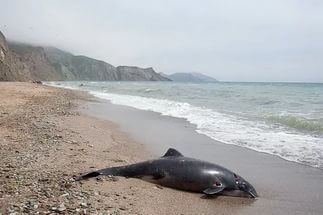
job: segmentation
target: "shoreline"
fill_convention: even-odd
[[[74,178],[84,172],[109,166],[115,166],[124,165],[156,157],[142,144],[129,137],[126,133],[121,131],[116,124],[109,121],[81,114],[78,108],[94,99],[83,92],[61,89],[37,84],[16,82],[0,82],[1,93],[0,118],[0,153],[1,157],[0,168],[0,214],[28,214],[32,213],[49,214],[156,214],[236,214],[241,206],[250,204],[251,199],[237,198],[231,198],[223,196],[216,198],[216,205],[213,199],[203,199],[201,194],[184,192],[158,186],[142,180],[118,177],[102,177],[75,183]]]
[[[138,141],[144,144],[157,155],[161,155],[170,147],[176,148],[185,155],[216,163],[231,169],[254,185],[260,196],[250,207],[246,207],[242,210],[249,214],[257,214],[261,213],[268,214],[280,213],[289,214],[301,214],[308,213],[319,214],[323,211],[323,207],[320,203],[323,198],[321,182],[323,178],[323,172],[321,169],[286,160],[277,156],[234,145],[227,144],[216,141],[202,134],[197,133],[194,126],[184,119],[165,116],[155,112],[139,110],[131,107],[113,104],[108,101],[100,100],[100,103],[88,103],[84,112],[92,116],[109,120],[119,125],[122,130]]]
[[[114,105],[96,99],[84,92],[28,83],[6,83],[0,82],[1,91],[0,124],[1,155],[4,162],[0,162],[0,213],[31,213],[96,214],[100,213],[117,214],[279,214],[322,214],[323,207],[320,203],[323,198],[323,189],[320,185],[323,178],[322,171],[318,172],[309,167],[303,166],[246,149],[242,150],[235,146],[217,143],[203,135],[196,133],[191,125],[183,120],[162,116],[156,113],[138,110],[123,106]],[[256,187],[260,197],[256,200],[245,198],[222,196],[206,200],[201,194],[185,192],[159,186],[137,179],[128,179],[120,177],[102,177],[79,182],[73,181],[75,176],[93,169],[123,165],[154,158],[163,154],[171,146],[177,148],[186,155],[220,164],[239,173]],[[274,177],[270,174],[281,173],[281,177]],[[198,142],[202,144],[191,144]]]
[[[153,111],[165,116],[185,119],[196,127],[196,132],[206,135],[213,139],[221,142],[251,149],[258,152],[262,152],[278,156],[286,160],[317,168],[323,169],[321,163],[321,139],[319,135],[315,135],[311,133],[304,133],[299,129],[297,133],[293,126],[288,128],[284,126],[286,122],[297,120],[297,125],[307,127],[309,122],[304,121],[300,118],[296,118],[287,116],[282,119],[279,118],[267,121],[265,116],[263,120],[256,120],[256,124],[252,126],[253,119],[243,119],[236,118],[239,114],[232,115],[235,120],[230,120],[230,115],[220,115],[226,112],[217,111],[217,108],[208,110],[207,106],[194,106],[194,98],[187,108],[181,99],[172,100],[170,95],[160,99],[160,95],[155,98],[154,94],[149,95],[145,93],[158,89],[162,91],[168,92],[167,90],[170,86],[164,88],[158,85],[154,87],[144,84],[132,84],[127,88],[128,84],[115,86],[113,83],[89,83],[85,82],[81,87],[78,82],[72,83],[73,82],[59,83],[50,82],[49,85],[65,88],[85,91],[99,99],[108,100],[113,104],[123,105],[145,111]],[[123,86],[126,90],[119,93],[117,89]],[[270,114],[274,116],[279,116],[280,111]],[[136,93],[125,92],[133,88]],[[139,92],[145,90],[144,96]],[[199,108],[203,108],[201,114]],[[313,105],[313,110],[317,107]],[[212,117],[214,113],[216,117]],[[184,99],[187,96],[183,95]],[[166,99],[168,96],[170,100]],[[268,128],[266,125],[268,121]]]

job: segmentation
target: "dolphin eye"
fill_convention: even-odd
[[[213,185],[218,187],[223,185],[219,182],[217,180]]]

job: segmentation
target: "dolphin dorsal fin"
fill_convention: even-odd
[[[165,155],[161,157],[182,157],[183,156],[180,152],[175,149],[171,148],[169,148],[165,154]]]

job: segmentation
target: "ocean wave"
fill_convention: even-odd
[[[322,135],[323,133],[323,120],[319,121],[320,120],[315,120],[307,119],[303,117],[299,117],[288,115],[284,116],[272,116],[267,118],[274,123],[276,123],[292,128],[302,131],[305,131],[313,133]]]

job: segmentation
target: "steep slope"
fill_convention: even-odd
[[[56,70],[60,72],[64,76],[64,80],[103,80],[101,81],[110,80],[118,80],[117,71],[115,67],[103,61],[96,60],[85,56],[75,56],[67,52],[62,51],[58,49],[50,47],[46,47],[45,50],[49,60]]]
[[[65,76],[65,80],[87,80],[118,81],[171,81],[158,74],[151,68],[145,68],[147,69],[131,66],[122,66],[116,67],[103,61],[101,61],[84,56],[75,56],[71,54],[52,47],[46,47],[45,51],[51,63],[59,72]]]
[[[133,79],[136,81],[143,81],[147,80],[148,81],[170,81],[169,79],[155,72],[153,68],[148,68],[144,69],[137,67],[123,66],[119,66],[118,65],[117,70],[120,80],[124,80]]]
[[[9,73],[10,69],[7,64],[7,55],[8,49],[6,41],[6,39],[2,33],[0,31],[0,81],[2,80],[6,80],[7,77]]]
[[[22,62],[19,56],[13,52],[9,50],[8,45],[6,39],[2,33],[0,31],[0,81],[13,81],[11,80],[20,81],[27,81],[30,76],[30,72],[28,66]]]
[[[115,67],[112,65],[105,62],[84,56],[76,56],[70,53],[51,47],[41,47],[28,45],[20,43],[7,43],[6,39],[0,31],[0,81],[21,81],[40,80],[45,81],[68,80],[108,81],[171,81],[168,79],[158,74],[151,68],[144,68],[124,66]]]
[[[24,44],[16,43],[9,43],[9,49],[13,52],[18,56],[20,60],[28,70],[29,72],[29,76],[30,76],[32,80],[64,80],[64,76],[58,71],[53,67],[48,59],[44,49],[43,47],[37,47]]]

